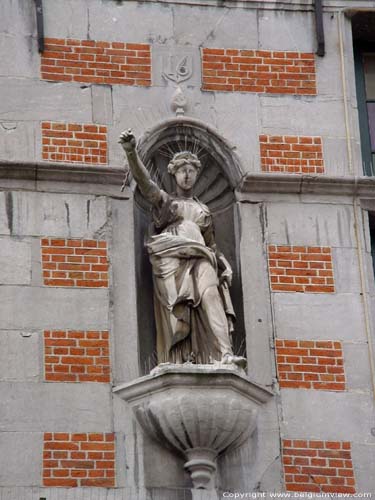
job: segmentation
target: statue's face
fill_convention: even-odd
[[[188,163],[186,163],[177,170],[175,174],[176,184],[182,189],[186,191],[192,189],[196,181],[198,172],[195,166]]]

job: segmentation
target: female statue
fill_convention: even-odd
[[[121,134],[119,140],[126,154],[130,168],[142,194],[152,205],[153,224],[155,231],[146,244],[153,270],[154,296],[154,306],[157,335],[157,351],[159,363],[165,361],[176,363],[192,362],[205,363],[216,360],[225,363],[235,363],[243,367],[245,359],[233,355],[230,338],[233,327],[234,313],[229,293],[232,277],[231,267],[223,255],[218,250],[215,243],[212,219],[209,208],[191,195],[201,164],[196,155],[188,151],[176,153],[168,166],[168,172],[175,177],[176,185],[176,193],[169,195],[154,182],[137,154],[135,137],[130,130]]]

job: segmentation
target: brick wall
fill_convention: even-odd
[[[237,91],[246,92],[306,95],[316,95],[315,57],[312,53],[254,50],[220,49],[202,48],[202,89],[213,91]]]
[[[112,84],[151,86],[151,49],[149,44],[142,44],[100,41],[46,38],[44,51],[41,58],[41,78],[45,80],[75,82],[81,83]]]
[[[53,382],[97,382],[110,383],[110,378],[109,335],[108,331],[55,331],[44,331],[44,356],[45,380]]]
[[[291,292],[304,292],[331,293],[335,291],[334,282],[331,248],[325,247],[290,246],[280,245],[269,245],[268,250],[268,260],[271,289],[272,291]]]
[[[276,339],[276,355],[279,384],[281,388],[300,388],[322,390],[326,390],[345,391],[345,379],[342,343],[338,341],[322,341],[290,340]]]
[[[42,159],[46,161],[51,161],[74,162],[92,164],[107,164],[107,127],[102,125],[90,124],[58,123],[48,122],[41,123],[42,133]]]
[[[43,281],[45,286],[72,287],[108,287],[108,266],[107,243],[103,240],[84,240],[52,238],[42,238],[41,243],[42,259]]]
[[[355,493],[355,483],[350,442],[307,440],[283,440],[283,460],[286,490],[289,491],[333,493]]]
[[[115,445],[113,433],[81,433],[77,434],[65,433],[44,433],[43,465],[43,486],[77,487],[82,486],[115,487]]]
[[[319,174],[324,172],[324,168],[322,146],[322,141],[320,137],[275,136],[262,135],[259,137],[260,145],[260,151],[261,167],[263,171],[270,172],[304,173],[309,174]]]

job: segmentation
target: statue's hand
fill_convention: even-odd
[[[222,273],[220,276],[220,283],[226,282],[229,288],[231,286],[232,282],[233,273],[231,269],[230,268],[226,268]]]
[[[135,137],[132,132],[131,129],[127,129],[129,130],[123,132],[120,136],[118,141],[122,146],[126,153],[127,152],[132,152],[135,150],[136,146],[136,141]]]

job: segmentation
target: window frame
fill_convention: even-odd
[[[375,176],[375,166],[372,157],[373,153],[371,147],[370,129],[369,124],[367,108],[367,103],[375,103],[375,99],[366,99],[365,73],[364,71],[363,56],[366,54],[373,54],[375,58],[375,43],[354,41],[354,60],[357,100],[357,104],[359,121],[360,137],[364,175],[369,176]]]

